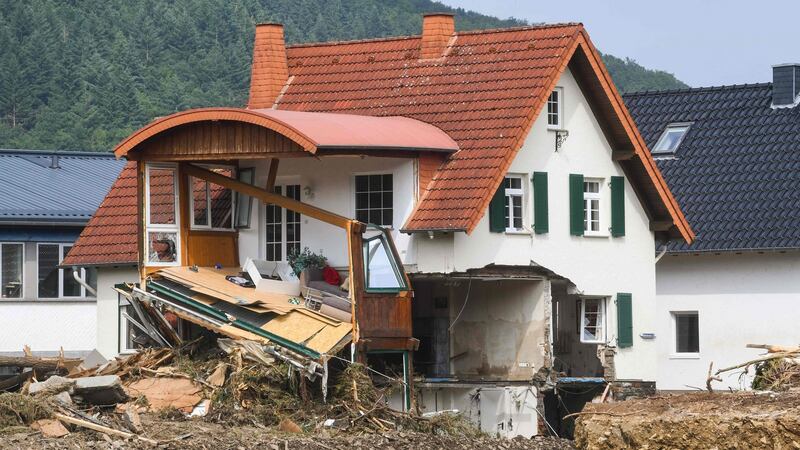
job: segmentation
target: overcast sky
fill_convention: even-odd
[[[672,0],[668,1],[646,0],[439,0],[446,4],[502,18],[514,17],[532,22],[583,22],[597,48],[619,57],[630,57],[646,67],[666,70],[693,87],[771,81],[771,65],[779,63],[800,62],[800,0]]]

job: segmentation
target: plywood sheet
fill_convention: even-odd
[[[226,324],[219,328],[215,330],[219,332],[235,339],[246,339],[262,343],[268,342],[268,340],[261,336],[251,332]]]
[[[261,305],[283,314],[300,306],[289,303],[293,296],[261,292],[254,289],[239,286],[226,280],[224,276],[232,274],[232,269],[217,269],[200,267],[196,273],[188,267],[169,267],[158,272],[164,277],[188,286],[194,291],[237,305]]]
[[[191,297],[194,300],[207,306],[211,306],[220,301],[220,300],[211,296],[204,294],[198,293]]]
[[[261,329],[274,334],[285,339],[298,343],[303,343],[327,326],[324,322],[303,314],[299,314],[295,311],[282,316],[277,317],[263,325]]]
[[[325,323],[328,325],[335,326],[339,325],[342,322],[326,316],[320,314],[315,311],[303,307],[295,310],[295,311],[303,314]]]
[[[306,344],[307,347],[320,353],[327,353],[346,336],[352,329],[352,325],[348,323],[341,323],[337,326],[327,326],[309,340]]]

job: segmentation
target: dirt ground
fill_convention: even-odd
[[[162,448],[169,449],[240,450],[247,449],[280,450],[324,450],[337,449],[360,450],[365,449],[406,450],[460,449],[469,450],[497,449],[518,450],[526,449],[541,450],[574,450],[571,441],[546,438],[525,439],[519,438],[511,440],[480,437],[441,436],[423,433],[399,432],[352,434],[329,432],[290,434],[275,429],[252,426],[229,426],[197,420],[166,420],[152,414],[143,415],[144,436],[160,441],[158,445],[137,441],[127,441],[106,437],[102,434],[86,430],[75,430],[69,435],[62,438],[46,438],[27,427],[5,430],[0,436],[0,448],[5,450],[30,449],[147,449]]]
[[[800,392],[769,393],[739,392],[735,393],[693,393],[637,399],[611,404],[589,404],[577,420],[575,436],[575,444],[578,449],[597,450],[628,448],[651,449],[800,449]]]

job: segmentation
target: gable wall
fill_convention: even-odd
[[[620,351],[616,358],[617,376],[621,378],[655,379],[655,359],[652,342],[639,338],[641,332],[654,332],[655,279],[654,240],[646,215],[630,184],[626,183],[625,202],[626,235],[622,237],[579,237],[569,235],[568,177],[570,173],[580,173],[587,177],[603,177],[605,191],[601,208],[606,220],[601,223],[601,229],[608,229],[610,212],[610,191],[607,185],[611,176],[623,176],[622,168],[611,159],[611,149],[571,73],[566,70],[558,84],[564,88],[564,124],[570,135],[560,150],[555,152],[555,132],[547,130],[545,113],[541,114],[534,124],[527,140],[511,165],[509,174],[524,174],[526,227],[531,228],[533,209],[530,178],[533,171],[548,172],[549,210],[549,234],[536,235],[531,232],[521,234],[493,233],[489,231],[488,212],[470,236],[463,233],[438,235],[432,240],[421,234],[414,235],[412,240],[416,248],[416,261],[420,272],[449,272],[481,267],[491,264],[518,265],[539,264],[571,280],[583,294],[612,297],[608,305],[607,336],[616,344],[616,312],[613,302],[617,292],[633,293],[634,315],[634,346]]]

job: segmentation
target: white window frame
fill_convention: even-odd
[[[122,314],[125,307],[130,306],[130,302],[122,298],[120,298],[118,306],[119,332],[118,351],[122,354],[128,354],[135,353],[137,349],[127,347],[127,336],[129,329],[133,326]]]
[[[363,172],[353,173],[351,177],[352,188],[351,193],[353,217],[357,217],[357,180],[356,182],[357,176],[392,175],[392,191],[391,189],[392,197],[392,225],[374,224],[386,229],[392,230],[397,222],[396,217],[397,209],[395,205],[395,183],[397,179],[396,173],[392,171],[372,171],[370,172]],[[370,211],[369,207],[366,211]],[[382,190],[381,192],[387,192]]]
[[[221,227],[212,227],[211,200],[211,182],[201,179],[189,176],[189,185],[190,225],[190,229],[194,230],[215,231],[219,231],[226,232],[235,231],[235,227],[236,201],[237,193],[231,189],[227,188],[231,193],[231,227],[227,228]],[[194,180],[204,182],[206,187],[206,206],[207,216],[205,225],[199,225],[195,224],[194,191]],[[219,169],[230,169],[235,176],[237,173],[236,168],[232,166],[202,166],[208,170]]]
[[[548,96],[546,104],[546,112],[547,128],[551,130],[559,130],[563,129],[563,117],[564,95],[563,87],[557,86],[551,92]],[[550,117],[554,115],[550,111],[550,107],[553,103],[557,106],[557,111],[555,115],[557,119],[557,124],[550,124]],[[557,96],[556,102],[554,102],[551,99],[554,92]]]
[[[64,296],[64,277],[68,276],[67,269],[57,267],[58,273],[58,289],[57,296],[44,298],[39,296],[39,278],[40,280],[39,250],[40,246],[47,245],[54,245],[59,247],[59,257],[58,266],[64,260],[65,254],[65,247],[73,248],[74,243],[40,242],[36,242],[36,299],[46,301],[50,300],[69,299],[88,299],[85,286],[79,282],[81,295],[77,296]],[[82,267],[80,270],[80,277],[85,280],[86,274],[86,269]]]
[[[666,156],[673,155],[676,153],[690,129],[692,122],[677,122],[675,123],[671,123],[667,125],[654,146],[651,153],[655,156]],[[678,140],[673,149],[658,149],[666,140],[666,138],[670,131],[678,130],[682,129],[683,133]]]
[[[607,308],[607,297],[580,297],[579,333],[580,343],[597,344],[606,344]],[[599,301],[599,310],[598,331],[599,336],[595,339],[584,339],[584,319],[586,310],[585,306],[587,301]]]
[[[518,233],[526,231],[526,205],[525,196],[526,176],[521,174],[507,174],[504,178],[503,183],[505,183],[505,179],[511,178],[520,180],[520,188],[504,188],[504,194],[506,198],[508,218],[506,222],[506,233]],[[521,218],[520,216],[521,227],[517,228],[513,226],[515,217],[513,211],[512,197],[519,197],[521,206]]]
[[[695,310],[683,310],[681,311],[670,311],[672,334],[672,352],[669,358],[676,359],[700,359],[700,334],[699,311]],[[677,341],[678,337],[677,320],[679,316],[696,316],[698,319],[697,331],[698,341],[698,352],[678,352],[678,343]]]
[[[288,243],[287,239],[288,235],[287,231],[287,215],[288,209],[280,206],[281,210],[280,220],[281,238],[280,246],[281,250],[281,260],[276,262],[284,262],[288,261]],[[262,202],[264,208],[263,221],[263,243],[264,259],[268,261],[268,256],[267,247],[270,243],[267,238],[267,225],[274,225],[278,222],[267,224],[267,210],[271,205]],[[285,180],[287,181],[275,184],[274,188],[281,187],[281,196],[286,196],[287,186],[298,186],[299,201],[302,201],[303,186],[300,180]],[[296,214],[300,214],[300,228],[303,229],[303,215],[299,213]],[[300,250],[302,251],[302,232],[301,230]]]
[[[0,242],[0,273],[2,275],[3,265],[3,261],[2,257],[3,253],[3,247],[7,245],[22,245],[22,259],[21,278],[20,297],[2,297],[2,293],[0,291],[0,301],[16,301],[25,299],[26,289],[25,285],[26,283],[25,269],[26,263],[26,247],[25,242],[7,241]],[[0,284],[0,290],[4,287]],[[37,275],[37,286],[38,284],[38,273]],[[2,281],[0,275],[0,282]]]
[[[584,183],[597,183],[599,192],[595,193],[586,192],[585,185],[583,189],[584,229],[584,236],[596,236],[603,237],[608,235],[608,231],[604,228],[605,218],[604,209],[605,183],[603,178],[584,178]],[[598,204],[598,230],[591,230],[590,210],[591,212],[590,204],[592,200],[597,200]]]
[[[144,188],[146,227],[144,237],[144,266],[181,266],[181,246],[179,192],[179,170],[177,164],[168,164],[162,163],[154,164],[146,163],[145,170],[145,190]],[[150,173],[151,169],[170,169],[174,171],[174,186],[175,224],[152,224],[150,221]],[[176,233],[176,261],[172,262],[164,262],[150,261],[149,246],[149,234],[153,232]]]

